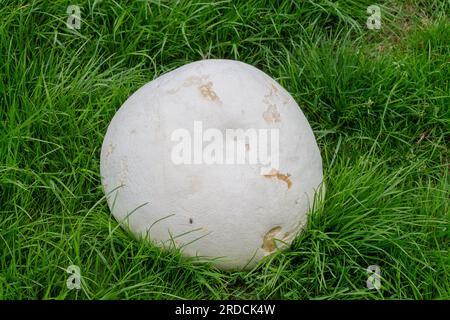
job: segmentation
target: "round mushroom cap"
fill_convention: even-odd
[[[209,260],[218,268],[236,270],[253,268],[260,259],[290,244],[295,237],[306,225],[308,213],[322,184],[323,174],[321,156],[312,129],[298,105],[287,91],[265,73],[250,65],[232,60],[202,60],[185,65],[146,84],[129,97],[113,117],[103,141],[100,166],[102,182],[110,210],[117,221],[134,234],[164,248],[179,248],[184,256]]]

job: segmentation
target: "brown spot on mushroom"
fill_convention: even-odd
[[[284,174],[278,173],[277,176],[278,179],[284,181],[287,185],[288,189],[290,189],[292,185],[292,182],[289,177],[291,176],[288,174]]]
[[[272,123],[279,122],[280,120],[280,113],[279,113],[277,108],[276,105],[270,103],[266,111],[262,115],[264,119],[267,123]]]
[[[201,85],[199,88],[202,95],[204,97],[212,101],[220,101],[219,97],[217,95],[212,88],[213,84],[211,81],[210,81],[205,84]]]
[[[266,251],[271,252],[275,250],[277,246],[276,245],[275,240],[275,236],[280,232],[281,228],[280,226],[276,226],[271,229],[264,235],[263,239],[263,243],[261,248],[265,250]]]
[[[249,151],[250,149],[250,144],[248,143],[245,144],[246,151]]]
[[[292,185],[292,181],[290,179],[290,175],[289,173],[283,174],[276,170],[272,169],[270,172],[264,175],[266,178],[270,178],[275,177],[279,180],[284,181],[287,185],[288,189],[290,189]]]

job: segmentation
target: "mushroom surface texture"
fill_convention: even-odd
[[[165,248],[179,248],[185,257],[196,257],[210,261],[218,268],[228,270],[252,269],[263,257],[288,246],[306,225],[308,213],[323,186],[322,159],[312,129],[298,105],[287,91],[268,75],[254,67],[238,61],[211,59],[190,63],[165,74],[146,84],[129,97],[115,114],[108,128],[102,145],[100,167],[102,182],[109,208],[117,221],[139,238]]]

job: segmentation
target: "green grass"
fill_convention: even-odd
[[[131,1],[127,4],[114,1],[8,1],[2,1],[0,15],[0,299],[319,299],[450,299],[449,143],[450,139],[449,1],[382,1],[382,30],[366,29],[367,8],[373,1],[216,1]],[[290,249],[271,256],[250,272],[221,272],[208,265],[181,259],[178,252],[163,252],[151,245],[135,241],[111,218],[101,187],[99,173],[99,156],[102,140],[112,116],[130,94],[155,77],[189,62],[204,58],[224,58],[237,59],[256,66],[278,80],[298,102],[313,127],[323,156],[327,193],[324,203],[310,216],[308,228],[294,242]],[[68,4],[78,4],[83,8],[81,29],[73,32],[65,27]],[[68,290],[66,268],[72,264],[80,266],[83,279],[83,290]],[[377,264],[382,271],[381,290],[368,290],[366,267]]]

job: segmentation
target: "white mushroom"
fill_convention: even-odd
[[[247,269],[253,267],[261,258],[291,243],[293,239],[306,224],[307,216],[323,178],[321,156],[310,125],[297,104],[287,91],[265,73],[245,63],[229,60],[204,60],[185,65],[158,78],[143,86],[128,99],[117,112],[109,125],[101,151],[101,175],[109,206],[114,217],[136,235],[163,247],[178,246],[185,256],[199,256],[213,259],[213,264],[222,269]]]

